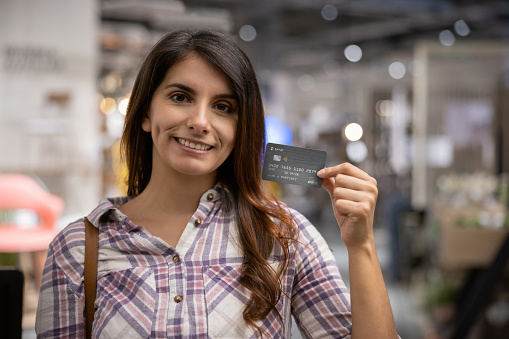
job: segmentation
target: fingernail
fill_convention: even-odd
[[[322,169],[318,171],[317,175],[320,176],[324,174],[325,173],[325,169]]]

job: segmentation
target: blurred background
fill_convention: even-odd
[[[348,160],[378,179],[379,190],[375,226],[378,252],[401,338],[509,338],[508,212],[509,190],[509,1],[471,0],[81,0],[0,0],[0,173],[20,173],[35,179],[45,192],[61,198],[65,206],[52,225],[57,231],[72,221],[89,213],[103,196],[124,195],[122,179],[125,172],[119,160],[118,147],[130,91],[143,55],[163,33],[182,27],[216,28],[233,36],[252,59],[262,91],[267,117],[268,141],[326,150],[328,167]],[[347,255],[325,191],[297,186],[273,184],[280,199],[305,214],[325,236],[337,260],[344,279],[348,282]],[[21,268],[24,276],[22,338],[35,338],[34,327],[38,280],[37,260],[20,247],[19,252],[0,248],[0,264]],[[41,217],[25,208],[14,214],[12,205],[0,218],[26,230]],[[292,328],[292,338],[301,338],[297,328]]]

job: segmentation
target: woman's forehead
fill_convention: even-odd
[[[194,87],[202,87],[206,85],[212,86],[225,93],[229,93],[234,94],[230,79],[224,72],[213,65],[204,57],[196,53],[192,53],[175,62],[167,71],[161,85],[165,86],[175,81],[185,82],[187,86],[191,85]]]

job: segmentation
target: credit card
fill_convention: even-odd
[[[325,151],[278,144],[272,143],[268,143],[266,147],[262,176],[264,180],[311,187],[320,188],[322,184],[322,178],[317,177],[317,172],[325,166],[326,155]]]

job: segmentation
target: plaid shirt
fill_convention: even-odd
[[[152,235],[145,229],[132,223],[117,207],[128,201],[127,197],[104,200],[88,217],[91,223],[99,229],[99,248],[96,308],[92,338],[254,338],[260,335],[244,322],[242,312],[251,292],[239,284],[243,260],[243,254],[238,244],[238,231],[231,214],[226,213],[221,200],[220,186],[203,193],[198,207],[184,231],[176,247],[172,248],[161,239]],[[343,282],[330,249],[315,227],[301,213],[291,210],[299,229],[299,243],[293,245],[289,267],[282,280],[284,294],[277,305],[278,312],[272,311],[258,324],[264,332],[263,338],[291,338],[291,314],[305,338],[350,338],[351,318],[349,293]],[[51,242],[44,270],[37,312],[36,328],[37,338],[84,338],[84,291],[83,276],[84,254],[84,223],[82,218],[68,226]],[[280,255],[275,249],[269,259],[272,265],[277,265]]]

